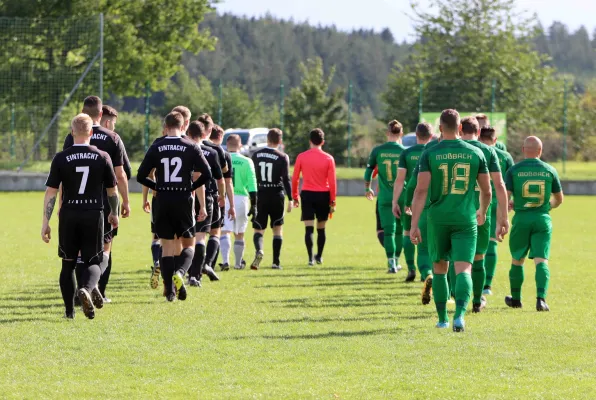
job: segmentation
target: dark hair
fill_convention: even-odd
[[[267,141],[272,144],[274,145],[278,145],[281,143],[282,137],[283,134],[281,130],[277,128],[273,128],[268,131],[267,137]]]
[[[113,118],[118,117],[118,113],[116,109],[108,105],[103,105],[102,108],[103,117],[109,117]]]
[[[460,124],[460,116],[458,112],[454,109],[445,109],[441,114],[440,120],[440,124],[445,128],[451,131],[457,131]]]
[[[199,121],[204,125],[206,130],[209,130],[213,128],[214,124],[213,120],[209,114],[205,113],[203,113],[196,119]]]
[[[416,135],[419,139],[424,140],[425,140],[429,139],[432,135],[432,126],[427,122],[422,122],[417,125],[416,130]]]
[[[323,143],[325,134],[324,134],[323,130],[319,128],[314,128],[310,133],[310,142],[317,146],[321,145]]]
[[[395,120],[393,120],[389,122],[388,127],[389,132],[390,132],[395,135],[398,135],[402,133],[402,129],[403,129],[402,125],[399,121]]]
[[[184,124],[184,118],[182,114],[178,112],[169,112],[164,119],[164,126],[167,128],[181,128]]]
[[[475,117],[470,116],[463,118],[461,121],[462,128],[462,132],[465,134],[477,134],[479,130],[479,125],[478,121]]]
[[[189,108],[185,106],[179,105],[181,106],[177,106],[172,109],[172,112],[177,112],[181,114],[183,116],[184,120],[185,121],[186,121],[190,120],[191,116],[191,113]]]
[[[82,112],[88,115],[93,119],[97,119],[102,111],[102,100],[97,96],[89,96],[84,99]]]
[[[205,131],[205,127],[203,123],[197,120],[190,122],[187,132],[187,135],[191,137],[193,139],[200,139],[202,138]]]
[[[496,129],[490,126],[488,126],[486,127],[481,128],[480,135],[480,139],[481,139],[492,142],[496,139]]]
[[[210,139],[213,140],[217,140],[219,139],[223,136],[224,132],[223,128],[220,126],[216,124],[215,124],[212,129],[210,135]]]
[[[239,135],[235,134],[230,134],[232,135],[229,135],[226,141],[226,142],[228,145],[229,146],[231,142],[233,142],[235,146],[239,146],[241,143],[241,139]]]

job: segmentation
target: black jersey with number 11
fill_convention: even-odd
[[[252,159],[255,166],[257,179],[258,189],[259,193],[266,192],[272,192],[276,193],[284,191],[291,201],[291,185],[289,175],[289,159],[287,155],[273,148],[266,147],[254,153]]]
[[[96,147],[88,145],[74,145],[56,154],[52,162],[49,175],[45,186],[58,189],[61,183],[63,188],[62,208],[82,210],[103,210],[103,189],[116,187],[116,179],[110,156]]]

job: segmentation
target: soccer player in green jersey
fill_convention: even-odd
[[[491,235],[484,261],[485,263],[486,277],[483,292],[484,295],[492,295],[492,281],[495,275],[497,260],[497,245],[498,241],[495,234],[495,230],[491,228]],[[514,162],[510,154],[495,147],[495,151],[499,162],[503,179],[505,179],[506,172],[513,166]],[[481,129],[479,141],[489,146],[495,146],[496,140],[496,133],[493,127],[488,126]],[[491,214],[490,223],[492,227],[496,226],[497,216],[497,198],[492,181],[491,186],[493,190],[493,196],[491,206]]]
[[[428,123],[424,122],[417,125],[416,130],[416,136],[417,144],[403,151],[400,156],[399,160],[397,177],[394,184],[393,193],[393,212],[395,217],[401,219],[403,230],[403,237],[402,242],[408,270],[408,274],[405,281],[412,282],[416,279],[416,265],[414,261],[416,248],[412,243],[410,239],[411,215],[405,212],[404,204],[406,195],[403,191],[404,185],[410,180],[425,146],[432,139],[432,126]]]
[[[239,153],[241,142],[240,136],[233,134],[228,137],[226,142],[227,150],[231,156],[231,166],[233,170],[233,175],[234,203],[236,211],[235,219],[225,218],[222,230],[222,234],[220,242],[223,264],[222,269],[229,265],[229,257],[231,248],[230,243],[230,232],[233,232],[235,237],[234,243],[235,269],[243,269],[245,265],[243,260],[245,245],[244,236],[249,220],[250,216],[255,214],[257,199],[257,186],[255,168],[252,159],[244,156]],[[226,215],[230,205],[226,200]]]
[[[487,167],[494,187],[494,194],[497,199],[497,212],[498,224],[501,228],[505,228],[506,232],[499,232],[499,240],[509,231],[509,222],[507,218],[508,210],[507,211],[508,204],[507,195],[498,158],[494,148],[482,143],[478,141],[480,130],[479,124],[475,117],[467,117],[462,119],[462,139],[468,143],[478,148],[482,151],[487,163]],[[484,264],[484,258],[489,246],[491,234],[491,230],[496,230],[497,224],[491,226],[490,214],[487,214],[484,224],[478,224],[476,250],[472,270],[473,292],[473,312],[480,312],[486,305],[486,300],[482,294],[485,284],[486,272]],[[476,204],[477,210],[479,207],[479,193],[477,190]]]
[[[395,120],[388,123],[387,142],[374,148],[370,154],[364,177],[365,183],[365,195],[368,200],[372,201],[374,197],[374,193],[370,187],[373,171],[378,165],[378,176],[379,188],[377,205],[382,227],[384,232],[384,246],[388,262],[388,273],[397,273],[398,269],[397,264],[397,260],[401,254],[402,244],[402,230],[401,221],[394,216],[392,210],[393,189],[394,181],[397,175],[399,158],[404,149],[400,142],[403,134],[402,124]]]
[[[427,213],[429,249],[434,271],[432,282],[432,289],[439,319],[437,328],[449,328],[449,321],[446,305],[449,295],[449,289],[447,281],[448,258],[454,261],[456,273],[456,308],[452,330],[459,332],[465,329],[464,316],[472,290],[471,268],[475,253],[477,236],[477,226],[484,224],[491,198],[490,182],[486,160],[481,150],[459,139],[459,132],[461,128],[459,112],[449,109],[442,112],[440,120],[440,128],[443,138],[440,143],[424,151],[421,156],[417,184],[412,205],[412,227],[410,233],[413,244],[419,244],[422,240],[419,222],[427,197],[431,197]],[[477,181],[480,189],[480,206],[477,210],[475,187]]]
[[[481,129],[485,127],[489,127],[490,126],[490,122],[487,115],[485,114],[476,114],[475,118],[476,118],[479,124]],[[496,149],[507,152],[507,148],[506,146],[503,142],[497,141],[496,140],[495,145],[494,145]]]
[[[552,225],[549,211],[561,205],[563,201],[563,193],[557,172],[554,168],[539,159],[542,153],[542,142],[535,136],[526,137],[522,150],[525,159],[509,169],[506,175],[506,184],[508,193],[513,202],[514,216],[509,245],[512,258],[512,265],[509,273],[511,292],[511,296],[506,296],[505,301],[508,306],[514,308],[521,308],[521,290],[524,279],[524,260],[529,250],[529,258],[534,260],[536,267],[535,277],[537,290],[537,300],[536,307],[537,311],[550,311],[545,299],[548,291],[550,276],[548,264],[552,231]]]

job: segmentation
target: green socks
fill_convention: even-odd
[[[524,281],[524,266],[517,266],[512,264],[510,269],[509,276],[511,291],[511,295],[513,300],[521,300],[521,291],[522,285]],[[538,269],[537,267],[536,278],[538,284]],[[548,274],[548,268],[547,271]]]
[[[470,273],[463,272],[456,275],[455,291],[456,305],[456,309],[454,317],[456,319],[465,315],[466,309],[468,305],[473,286],[472,279]],[[433,279],[433,287],[434,285],[434,277]]]
[[[497,261],[497,242],[491,240],[489,243],[487,252],[485,256],[485,260],[484,264],[486,273],[485,286],[492,286],[492,281],[494,277],[496,269]]]
[[[407,265],[408,270],[416,270],[416,266],[414,262],[415,256],[415,251],[416,249],[414,243],[413,245],[409,236],[404,235],[402,239],[403,246],[403,250],[405,257]]]
[[[550,277],[549,269],[547,264],[543,262],[536,264],[536,271],[535,276],[537,291],[537,297],[540,298],[545,299],[547,295]]]
[[[428,249],[419,245],[418,247],[417,258],[418,269],[419,269],[421,281],[424,281],[428,275],[430,275],[432,271],[432,266],[430,260],[429,254],[428,253]]]
[[[396,257],[396,243],[395,238],[396,240],[395,234],[391,234],[385,233],[384,236],[384,246],[386,253],[387,259],[397,258]]]
[[[454,263],[451,260],[449,263],[448,275],[448,279],[450,290],[450,296],[455,297],[456,276]]]
[[[395,256],[396,260],[398,260],[401,254],[403,245],[403,234],[400,230],[400,232],[395,234]]]
[[[472,270],[473,294],[473,304],[480,304],[483,290],[485,282],[486,272],[484,266],[484,260],[473,261]]]
[[[443,323],[449,321],[447,312],[447,308],[446,304],[449,297],[449,289],[446,274],[435,274],[433,278],[432,286],[433,294],[437,312],[439,318],[439,322]]]

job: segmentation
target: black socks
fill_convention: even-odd
[[[310,226],[306,226],[308,227],[305,227],[305,243],[308,255],[308,257],[309,261],[313,260],[313,239],[314,227]]]

